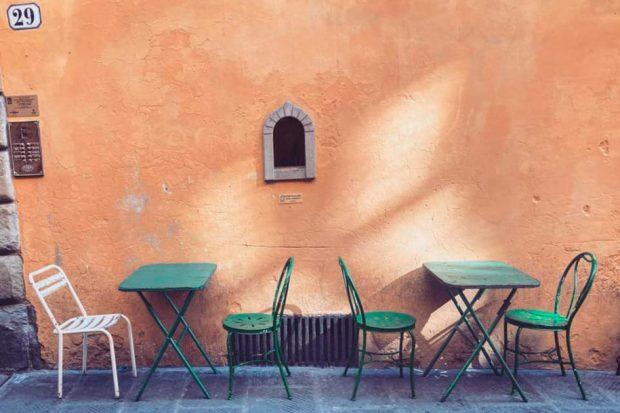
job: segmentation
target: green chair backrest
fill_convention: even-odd
[[[588,252],[584,252],[575,256],[570,262],[564,271],[561,277],[557,288],[554,309],[556,315],[560,310],[560,305],[563,286],[572,269],[572,290],[570,296],[570,302],[566,311],[566,315],[570,324],[578,311],[587,297],[591,288],[597,272],[597,260],[594,254]],[[577,292],[579,289],[579,268],[582,261],[586,267],[589,265],[589,275],[583,287],[577,296]]]
[[[273,326],[274,330],[280,326],[283,313],[285,308],[289,285],[291,275],[294,263],[294,258],[289,256],[283,268],[276,287],[272,308]]]
[[[342,273],[345,285],[347,296],[351,310],[352,314],[358,322],[358,316],[361,320],[361,324],[366,324],[365,319],[365,315],[362,303],[358,293],[354,285],[349,273],[348,269],[346,265],[341,257],[338,258],[339,263]]]

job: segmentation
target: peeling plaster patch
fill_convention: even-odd
[[[157,250],[159,249],[159,241],[158,237],[152,234],[148,234],[144,237],[144,241],[150,246],[154,249]]]
[[[63,258],[62,254],[58,245],[55,246],[54,256],[55,254],[54,263],[57,265],[61,267],[63,266]]]
[[[592,347],[588,350],[588,354],[590,357],[590,363],[595,364],[600,364],[605,357],[605,356],[606,355],[597,349]]]
[[[167,227],[167,231],[168,237],[174,237],[178,235],[180,231],[180,226],[176,223],[169,223]]]
[[[127,268],[132,269],[136,267],[140,261],[138,257],[134,256],[130,256],[126,261],[126,264]]]
[[[609,154],[609,142],[608,140],[604,140],[599,143],[598,147],[601,152],[604,156],[608,156]]]
[[[148,196],[140,194],[129,194],[124,197],[121,201],[121,208],[126,211],[131,211],[139,214],[143,212],[149,199]]]

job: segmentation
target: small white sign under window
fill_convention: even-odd
[[[41,14],[39,6],[35,3],[27,3],[23,4],[18,4],[10,5],[7,10],[9,25],[13,30],[25,30],[38,28],[41,24]]]
[[[302,194],[300,193],[294,193],[290,194],[280,194],[279,197],[279,203],[281,204],[285,204],[302,203],[303,201]]]

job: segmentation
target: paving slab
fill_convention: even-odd
[[[65,403],[59,406],[57,411],[60,413],[119,413],[123,411],[123,405],[120,404],[110,403],[91,402],[87,403],[76,402],[74,403]]]
[[[594,372],[581,372],[582,382],[588,398],[587,402],[582,399],[572,371],[567,371],[566,376],[562,376],[558,371],[547,374],[539,372],[532,372],[519,378],[521,382],[525,382],[540,390],[541,397],[550,405],[554,406],[558,411],[565,412],[577,411],[581,412],[592,411],[599,411],[620,412],[620,406],[617,401],[617,396],[609,395],[607,388],[613,388],[612,382],[618,383],[620,377],[609,374],[602,374]]]
[[[496,376],[489,370],[469,370],[444,404],[438,401],[457,371],[434,371],[427,377],[422,377],[420,371],[416,371],[416,399],[411,398],[407,373],[402,379],[395,368],[369,368],[364,370],[356,402],[349,401],[353,387],[355,370],[347,377],[342,377],[342,369],[328,368],[292,368],[292,376],[288,379],[293,399],[287,400],[277,369],[270,367],[246,367],[236,376],[233,400],[227,400],[228,370],[220,367],[216,375],[204,368],[197,369],[199,376],[213,397],[207,401],[184,368],[163,368],[155,372],[141,402],[133,401],[148,370],[140,369],[138,378],[133,378],[128,371],[120,371],[119,376],[121,399],[113,399],[111,374],[109,370],[90,370],[85,376],[75,370],[64,374],[65,399],[59,400],[56,396],[56,371],[42,371],[14,374],[0,388],[0,413],[130,413],[191,413],[196,412],[249,413],[300,412],[341,413],[358,412],[365,413],[446,412],[450,413],[471,412],[505,413],[562,412],[620,412],[620,377],[610,372],[582,371],[583,381],[590,400],[581,400],[572,374],[563,377],[555,370],[524,370],[518,377],[529,400],[526,404],[516,395],[510,395],[510,382],[507,376]]]
[[[233,406],[228,407],[224,406],[212,407],[204,407],[206,406],[198,407],[186,407],[182,406],[176,411],[179,413],[203,413],[207,412],[212,413],[240,413],[244,412],[243,407],[237,406],[233,407]]]
[[[111,371],[103,371],[97,370],[78,375],[78,379],[72,388],[64,390],[64,399],[68,401],[83,402],[93,402],[104,401],[114,397],[113,382]],[[135,394],[134,389],[141,380],[132,376],[130,372],[118,372],[119,387],[121,390],[120,397],[120,401],[126,401],[133,400]]]

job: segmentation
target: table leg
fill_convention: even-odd
[[[490,336],[508,308],[513,297],[517,290],[513,288],[498,311],[497,316],[489,327],[487,331],[473,309],[473,301],[470,303],[464,295],[462,290],[458,293],[461,300],[465,303],[466,307],[471,313],[474,320],[482,332],[484,337],[479,342],[474,351],[459,372],[442,396],[441,401],[445,401],[459,381],[466,370],[481,350],[484,344],[488,342],[491,348],[509,376],[513,384],[525,403],[527,399],[523,393],[521,388],[515,378],[505,360],[497,349]],[[484,292],[486,290],[482,289],[480,291]]]
[[[484,347],[482,347],[482,352],[488,363],[490,367],[497,376],[502,375],[497,370],[490,357],[488,353]],[[471,343],[475,346],[479,341],[478,335],[475,332],[468,318],[465,316],[464,321],[467,327],[474,339],[476,343]],[[459,314],[463,315],[463,311],[451,290],[448,290],[451,299],[453,303],[458,310]],[[468,337],[467,336],[463,334],[464,337]]]
[[[195,344],[215,375],[217,371],[210,360],[205,350],[201,344],[193,331],[190,327],[188,323],[182,315],[180,315],[180,311],[170,296],[166,293],[163,293],[166,299],[175,312],[181,319],[181,323],[183,324],[184,328],[177,342],[179,345],[185,336],[186,333],[188,333]]]
[[[209,394],[177,344],[173,338],[176,331],[183,317],[189,306],[194,295],[195,291],[190,291],[187,296],[177,316],[168,331],[160,318],[159,318],[152,305],[146,298],[142,292],[137,292],[158,326],[165,336],[165,340],[152,365],[136,397],[135,401],[139,401],[160,361],[169,345],[171,345],[180,358],[194,380],[202,391],[206,398],[210,398]]]
[[[434,366],[434,365],[441,355],[459,328],[460,325],[468,315],[470,310],[466,309],[461,315],[460,319],[457,321],[451,330],[439,349],[436,353],[428,366],[424,372],[422,376],[427,376],[428,374]],[[479,290],[474,297],[471,304],[473,306],[479,299],[482,295],[483,291]]]

